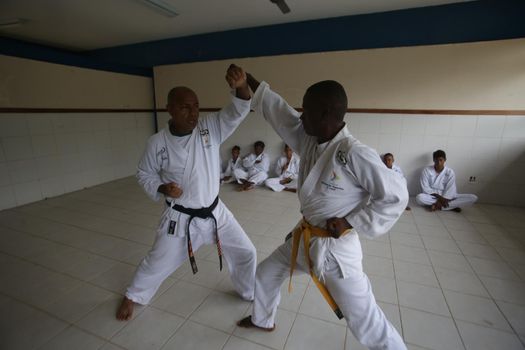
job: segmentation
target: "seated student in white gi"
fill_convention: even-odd
[[[240,147],[236,145],[232,147],[231,153],[232,157],[229,160],[225,169],[221,177],[221,183],[227,183],[236,182],[237,180],[234,174],[234,170],[238,168],[242,168],[242,162],[239,156],[240,152]]]
[[[242,162],[244,169],[239,168],[234,170],[234,174],[237,179],[237,181],[240,185],[238,190],[242,191],[247,191],[252,189],[257,185],[262,184],[268,177],[268,173],[270,164],[269,157],[264,152],[265,144],[261,141],[254,142],[254,152],[245,157]]]
[[[386,167],[390,169],[401,176],[406,182],[406,179],[400,167],[394,164],[394,157],[392,153],[384,153],[386,154],[382,155],[382,160]],[[411,209],[408,205],[405,209],[405,210],[410,211]]]
[[[461,207],[472,205],[477,201],[478,197],[473,194],[458,194],[456,189],[455,174],[453,170],[445,166],[446,158],[446,153],[442,150],[438,150],[433,153],[433,160],[434,164],[423,169],[420,179],[420,183],[422,188],[423,193],[417,195],[416,200],[418,204],[428,207],[430,211],[443,210],[452,210],[457,212],[461,212]]]
[[[287,145],[285,145],[284,152],[285,156],[279,158],[276,164],[275,173],[280,176],[276,178],[270,178],[265,181],[265,185],[274,191],[279,192],[283,191],[296,192],[297,186],[297,180],[299,168],[299,156],[293,152],[291,148]]]
[[[250,93],[246,80],[246,73],[240,68],[232,65],[228,68],[226,79],[236,96],[232,96],[232,103],[218,112],[199,117],[199,107],[197,95],[187,87],[177,87],[169,91],[167,109],[171,117],[167,126],[149,139],[143,156],[138,166],[138,181],[153,200],[165,200],[167,205],[158,228],[154,245],[138,267],[116,315],[118,320],[129,320],[132,316],[134,304],[148,304],[163,281],[189,258],[193,273],[198,271],[194,253],[202,244],[216,244],[219,263],[217,269],[222,268],[222,257],[224,256],[233,286],[239,295],[246,300],[253,300],[254,292],[256,261],[256,249],[232,214],[218,197],[219,189],[220,163],[219,149],[222,142],[229,137],[250,111]]]
[[[344,121],[347,110],[347,98],[343,87],[335,81],[323,81],[310,86],[303,97],[302,115],[290,106],[264,82],[260,83],[248,74],[248,82],[254,94],[252,100],[252,109],[263,116],[287,144],[299,154],[301,158],[298,182],[298,196],[303,217],[291,234],[292,238],[288,239],[257,267],[255,296],[252,314],[236,323],[241,327],[254,327],[268,331],[273,330],[280,294],[281,284],[297,268],[296,272],[309,273],[316,285],[339,318],[346,317],[347,325],[359,342],[372,349],[406,349],[403,340],[377,304],[373,294],[371,285],[362,267],[362,251],[358,235],[375,237],[386,233],[402,214],[408,201],[408,193],[405,181],[399,176],[385,167],[377,153],[369,147],[361,143],[351,135]]]

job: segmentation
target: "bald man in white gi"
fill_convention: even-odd
[[[358,235],[376,237],[387,232],[403,212],[408,201],[408,193],[405,182],[402,178],[385,167],[377,153],[351,136],[343,120],[347,109],[347,98],[343,87],[335,81],[324,81],[313,85],[307,90],[303,100],[303,114],[299,113],[291,107],[264,82],[260,83],[248,74],[248,82],[254,93],[252,100],[252,109],[263,115],[285,142],[301,156],[298,184],[298,193],[303,219],[293,231],[292,238],[288,239],[257,267],[255,297],[252,314],[238,322],[239,327],[255,327],[268,331],[274,330],[274,322],[280,298],[280,287],[286,277],[292,273],[294,266],[298,271],[309,273],[322,294],[339,318],[345,317],[348,326],[359,342],[371,349],[406,349],[404,342],[377,304],[369,281],[362,268],[362,251]]]
[[[216,244],[220,268],[222,269],[222,256],[226,262],[233,285],[239,295],[246,300],[253,300],[256,263],[256,249],[232,214],[219,198],[220,157],[219,152],[220,144],[229,137],[250,111],[250,94],[245,72],[232,64],[227,71],[226,80],[235,93],[230,104],[220,111],[199,118],[199,107],[197,95],[187,87],[176,87],[169,92],[167,108],[171,118],[167,126],[149,139],[145,152],[138,166],[137,178],[147,193],[153,200],[166,200],[167,206],[162,216],[153,247],[138,267],[134,277],[117,312],[118,320],[129,320],[132,316],[134,304],[148,304],[163,281],[183,263],[189,259],[194,275],[198,270],[194,254],[203,244]]]

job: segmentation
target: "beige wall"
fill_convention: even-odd
[[[226,103],[228,91],[224,78],[225,69],[232,62],[242,66],[260,79],[265,80],[295,107],[300,107],[304,91],[310,85],[320,80],[333,79],[343,83],[349,96],[351,108],[435,109],[498,110],[525,110],[525,39],[456,44],[410,47],[274,56],[160,66],[154,68],[157,100],[157,107],[164,108],[167,93],[172,86],[186,85],[197,91],[202,107],[220,107]]]
[[[153,108],[152,78],[138,76],[88,69],[0,55],[0,107],[19,108],[83,108],[140,109]]]

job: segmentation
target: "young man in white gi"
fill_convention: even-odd
[[[197,272],[197,264],[193,253],[203,244],[216,244],[221,269],[223,255],[234,287],[243,299],[252,300],[254,296],[254,284],[256,264],[256,249],[226,206],[218,199],[220,168],[219,148],[221,143],[228,138],[250,111],[250,93],[246,80],[246,74],[241,68],[231,65],[227,71],[226,80],[235,93],[231,104],[220,111],[199,118],[199,107],[197,95],[187,87],[173,88],[169,93],[167,108],[172,118],[167,126],[148,140],[145,152],[138,166],[138,181],[153,200],[166,200],[167,206],[162,216],[153,247],[138,267],[134,277],[117,312],[118,320],[130,320],[135,303],[148,304],[162,282],[189,258],[193,273]]]
[[[260,83],[248,74],[248,82],[254,93],[252,100],[252,109],[263,115],[285,142],[300,155],[301,161],[298,182],[298,193],[303,219],[293,231],[292,238],[288,239],[257,267],[255,296],[252,314],[238,322],[239,327],[255,327],[268,331],[273,330],[276,313],[280,298],[280,288],[282,283],[295,267],[302,272],[310,273],[313,280],[338,317],[344,317],[354,336],[364,345],[372,349],[406,349],[403,340],[376,303],[369,281],[362,268],[362,251],[358,234],[373,237],[386,233],[401,215],[409,199],[405,180],[385,167],[377,153],[354,138],[349,132],[343,120],[347,109],[347,98],[343,87],[335,81],[324,81],[311,86],[304,95],[302,115],[291,107],[264,82]]]
[[[227,183],[236,182],[237,180],[234,175],[234,170],[240,168],[242,168],[242,162],[239,156],[240,152],[240,147],[236,145],[232,147],[231,154],[232,155],[227,164],[226,168],[224,172],[221,176],[221,184],[223,183]]]
[[[406,180],[402,171],[400,167],[394,164],[394,157],[392,153],[387,153],[383,155],[382,156],[382,160],[386,167],[391,170],[398,174]],[[410,211],[411,209],[408,205],[405,209],[405,210]]]
[[[456,189],[455,174],[453,170],[445,166],[446,158],[446,153],[442,150],[438,150],[433,153],[433,159],[434,165],[429,166],[424,168],[420,178],[420,182],[423,193],[417,195],[416,200],[418,204],[428,207],[430,211],[445,210],[452,210],[457,212],[461,212],[461,207],[473,205],[477,201],[478,197],[473,194],[458,194]]]
[[[270,164],[269,157],[264,152],[265,144],[261,141],[256,141],[254,144],[254,152],[245,157],[242,162],[244,169],[237,168],[234,172],[235,176],[240,185],[239,190],[242,191],[247,191],[252,189],[256,186],[262,184],[268,177],[268,173]]]
[[[275,173],[280,176],[275,178],[270,178],[265,181],[265,185],[274,191],[277,192],[285,191],[296,192],[297,186],[297,181],[299,169],[299,156],[293,152],[291,148],[287,145],[285,145],[284,152],[285,156],[279,158],[276,164]]]

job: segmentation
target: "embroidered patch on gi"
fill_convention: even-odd
[[[335,170],[332,170],[330,176],[329,181],[322,181],[320,182],[327,187],[325,188],[332,191],[339,190],[345,190],[339,184],[340,177],[338,175]]]
[[[203,140],[205,147],[209,147],[212,145],[209,145],[209,138],[210,132],[209,134],[209,129],[202,129],[201,131],[200,129],[200,134]]]
[[[346,153],[343,151],[339,150],[336,155],[336,159],[343,165],[345,165],[347,164]]]
[[[164,161],[168,160],[168,154],[167,149],[166,147],[162,147],[156,154],[161,164],[161,168]]]

